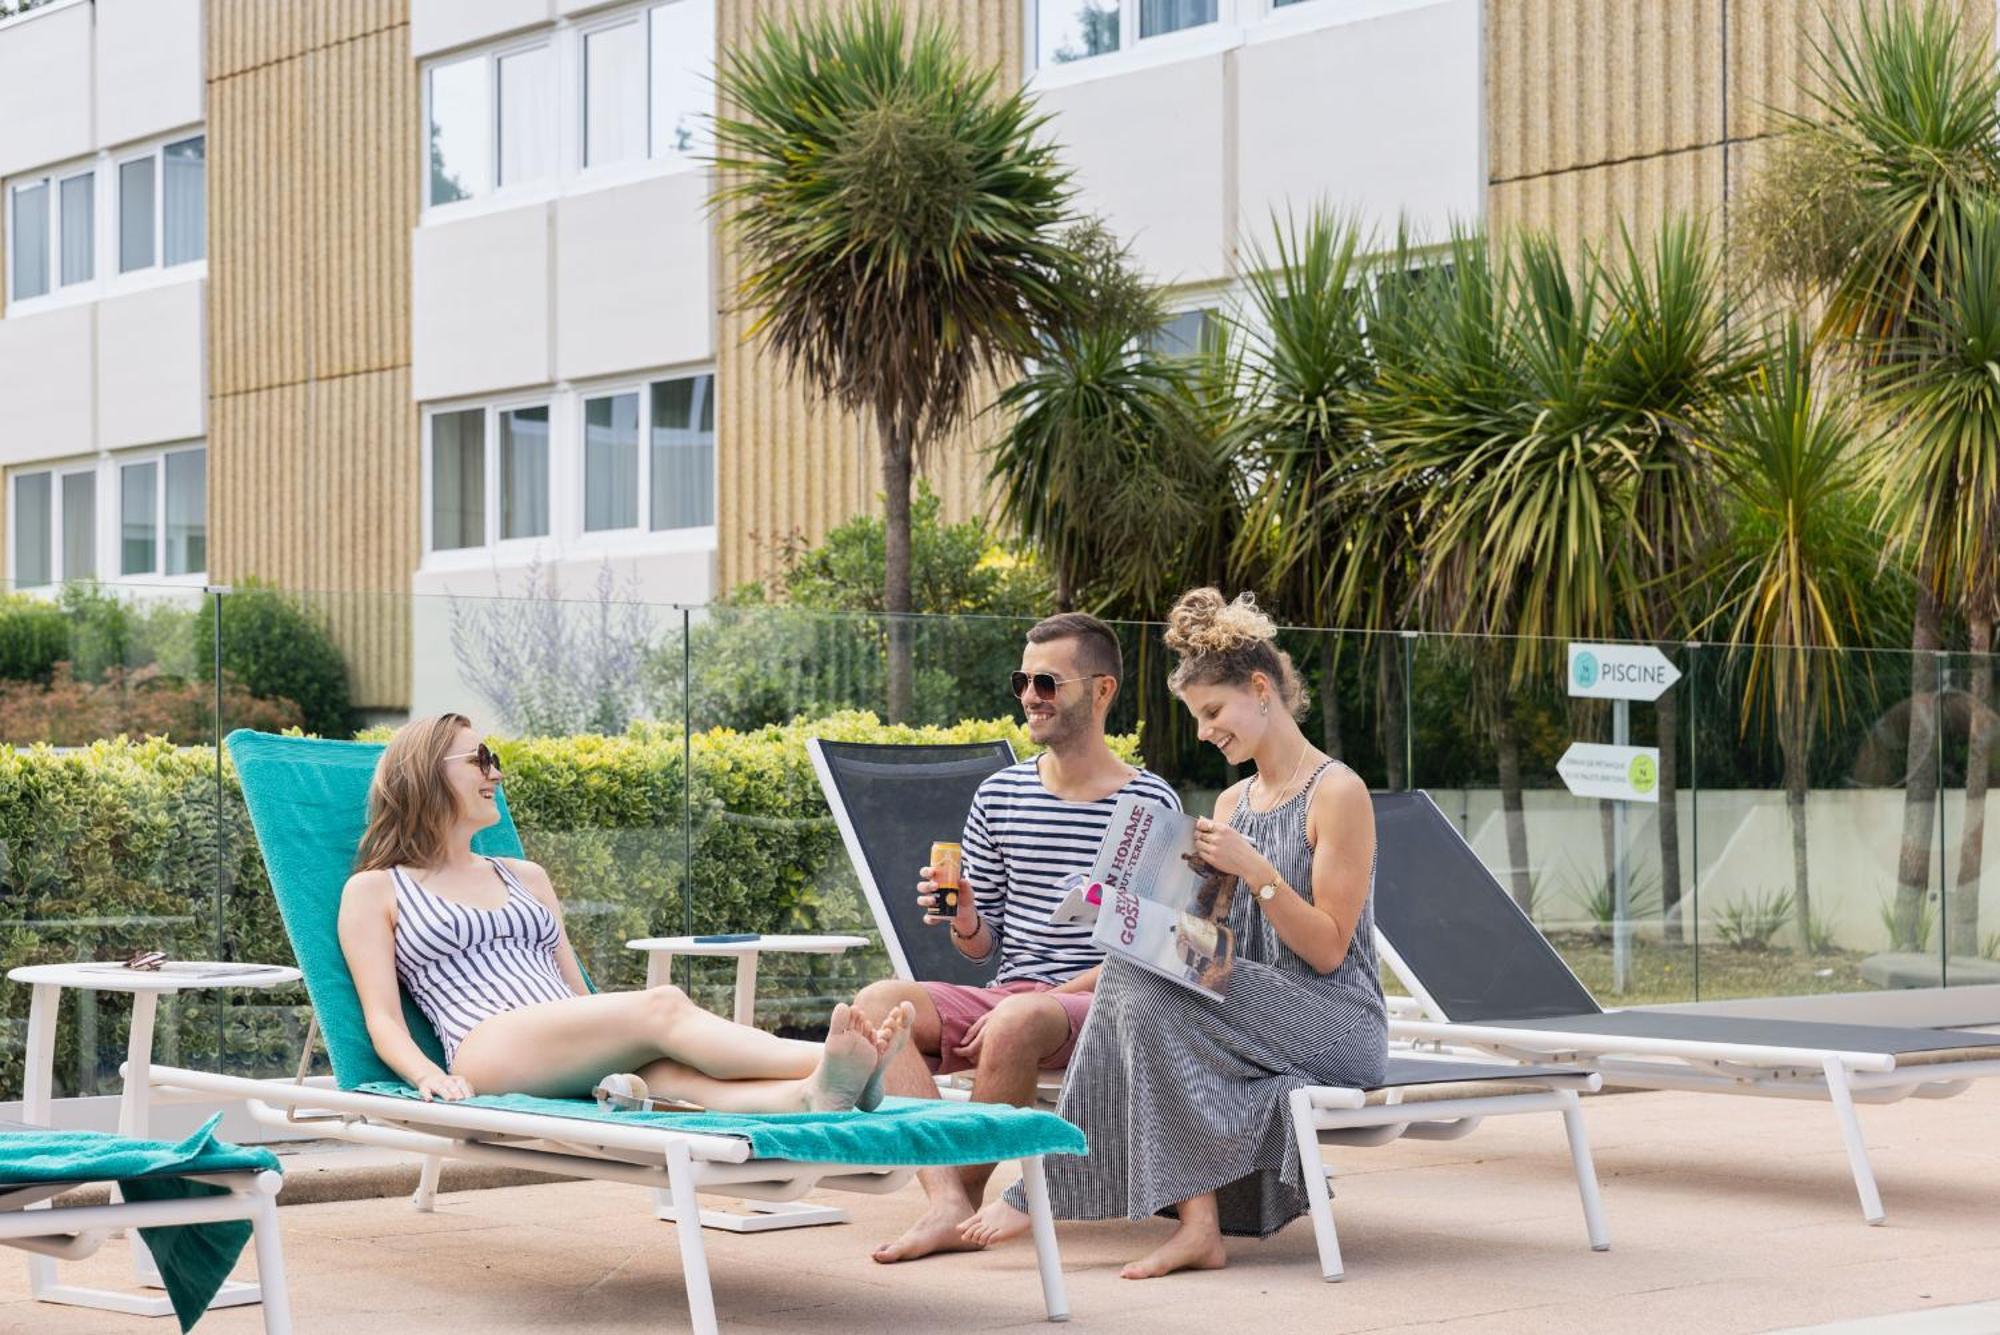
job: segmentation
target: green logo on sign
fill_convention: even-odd
[[[1633,792],[1640,794],[1651,793],[1658,782],[1657,763],[1650,755],[1639,755],[1632,759],[1628,768],[1628,779]]]
[[[1599,679],[1600,669],[1598,661],[1593,654],[1587,651],[1583,651],[1576,654],[1573,660],[1573,672],[1575,684],[1578,689],[1588,690],[1594,687]]]

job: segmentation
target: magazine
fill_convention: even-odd
[[[1093,940],[1100,947],[1185,986],[1219,999],[1225,994],[1234,959],[1234,935],[1227,923],[1237,878],[1211,870],[1194,853],[1195,818],[1169,810],[1146,798],[1127,796],[1119,799],[1090,875],[1091,883],[1102,886]]]

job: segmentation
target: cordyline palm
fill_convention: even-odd
[[[1806,337],[1795,327],[1786,331],[1746,391],[1725,402],[1718,415],[1714,440],[1732,521],[1730,538],[1715,573],[1721,596],[1709,622],[1746,662],[1743,726],[1766,719],[1774,726],[1783,756],[1794,860],[1794,902],[1801,942],[1810,948],[1817,939],[1808,874],[1806,808],[1809,745],[1814,721],[1835,718],[1845,707],[1845,647],[1872,634],[1877,557],[1875,537],[1868,525],[1857,458],[1859,427],[1838,396],[1815,386],[1815,355]]]
[[[873,419],[882,453],[886,530],[884,605],[891,618],[889,709],[899,719],[909,709],[910,489],[914,467],[944,434],[965,420],[983,383],[1012,373],[1035,346],[1036,332],[1071,308],[1059,231],[1068,214],[1069,184],[1023,91],[1001,92],[995,71],[974,69],[941,19],[929,16],[912,27],[884,0],[807,18],[787,28],[764,22],[754,42],[725,52],[718,69],[717,186],[712,201],[741,260],[736,297],[756,315],[752,327],[796,374],[848,409]]]
[[[989,479],[1000,501],[1000,518],[1042,551],[1056,577],[1058,606],[1070,611],[1087,585],[1101,594],[1139,568],[1163,574],[1207,503],[1214,443],[1204,440],[1189,392],[1190,364],[1154,351],[1150,338],[1167,318],[1159,295],[1131,268],[1127,254],[1098,224],[1086,224],[1069,234],[1081,304],[1078,314],[1048,332],[1046,343],[1020,378],[1003,390],[993,408],[1007,423],[988,449]]]
[[[1385,321],[1370,321],[1379,277],[1400,279],[1413,259],[1404,243],[1377,266],[1362,258],[1372,247],[1356,223],[1317,207],[1303,220],[1273,218],[1273,247],[1254,249],[1245,287],[1243,410],[1238,423],[1240,457],[1257,483],[1232,549],[1238,582],[1257,582],[1282,617],[1296,624],[1381,631],[1399,624],[1406,612],[1412,555],[1406,519],[1384,489],[1376,451],[1359,414],[1359,400],[1375,379],[1371,330],[1387,333]],[[1323,636],[1321,704],[1325,747],[1337,757],[1341,751],[1336,673],[1340,636]],[[1400,691],[1384,689],[1385,727],[1391,737],[1400,731]],[[1405,787],[1402,748],[1390,745],[1390,786]],[[1393,667],[1397,644],[1385,635],[1378,640]],[[1252,569],[1263,574],[1261,582],[1243,580]]]
[[[1633,584],[1620,599],[1637,637],[1657,641],[1685,638],[1693,630],[1684,596],[1691,576],[1711,549],[1721,530],[1716,481],[1696,426],[1722,398],[1738,389],[1751,364],[1727,318],[1726,294],[1705,227],[1689,219],[1672,219],[1641,249],[1621,227],[1618,249],[1605,266],[1606,304],[1599,372],[1604,407],[1631,456],[1634,472],[1629,524],[1614,538],[1625,550],[1613,568]],[[1670,689],[1656,701],[1657,744],[1660,752],[1658,826],[1662,876],[1661,908],[1669,937],[1679,939],[1681,878],[1677,796],[1679,723],[1678,694]]]
[[[1548,515],[1542,484],[1532,483],[1516,496],[1500,478],[1516,473],[1524,457],[1570,435],[1583,416],[1575,393],[1593,316],[1594,287],[1579,300],[1545,243],[1528,239],[1492,247],[1482,234],[1457,232],[1449,241],[1447,277],[1414,293],[1411,322],[1392,355],[1377,359],[1375,388],[1363,399],[1363,414],[1386,476],[1396,486],[1420,494],[1421,570],[1415,593],[1432,620],[1485,635],[1546,634],[1552,616],[1544,594],[1556,583],[1568,590],[1574,566],[1547,558],[1566,547],[1574,531],[1528,533],[1518,526],[1525,514]],[[1472,714],[1495,732],[1511,874],[1516,901],[1529,908],[1532,895],[1514,705],[1546,665],[1547,641],[1513,640],[1507,673],[1475,670]]]
[[[1870,487],[1880,498],[1879,518],[1897,551],[1909,559],[1921,584],[1939,604],[1962,611],[1970,629],[1972,699],[1960,865],[1946,914],[1948,951],[1973,956],[1979,949],[1978,894],[1983,851],[1984,815],[1994,737],[1992,661],[1995,616],[2000,607],[2000,203],[1985,203],[1962,214],[1950,248],[1955,258],[1947,281],[1924,279],[1909,332],[1878,358],[1869,385],[1871,401],[1889,426],[1883,447],[1872,454],[1867,472]],[[1919,904],[1899,899],[1895,925],[1900,946],[1920,946]]]
[[[1828,270],[1819,276],[1829,347],[1863,370],[1891,368],[1920,347],[1926,293],[1955,289],[1966,262],[1959,252],[1968,217],[2000,188],[2000,60],[1988,42],[1963,29],[1959,5],[1926,0],[1920,6],[1861,7],[1852,33],[1839,27],[1817,62],[1824,83],[1810,119],[1799,119],[1789,131],[1797,149],[1843,167],[1827,179],[1838,226],[1817,230],[1843,242],[1819,257]],[[1939,604],[1928,581],[1920,586],[1912,632],[1914,666],[1905,780],[1905,811],[1895,916],[1907,940],[1920,916],[1931,869],[1938,766],[1931,700],[1939,686],[1936,652],[1942,642]],[[1784,238],[1769,238],[1766,248],[1782,252]],[[1898,407],[1893,397],[1878,406],[1891,413]]]

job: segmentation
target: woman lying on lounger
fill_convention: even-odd
[[[346,883],[339,911],[339,936],[377,1053],[427,1099],[457,1100],[479,1092],[575,1097],[599,1087],[624,1099],[648,1096],[734,1113],[872,1109],[881,1100],[881,1075],[908,1037],[912,1015],[907,1003],[878,1030],[845,1005],[835,1007],[826,1044],[784,1039],[707,1013],[670,985],[629,992],[590,993],[564,928],[560,904],[544,870],[531,862],[475,855],[472,836],[499,821],[500,764],[463,715],[446,714],[405,724],[390,741],[374,776],[357,871]],[[400,979],[442,1041],[447,1064],[440,1070],[413,1040],[397,994]]]

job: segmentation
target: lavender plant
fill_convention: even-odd
[[[496,722],[520,736],[560,736],[578,733],[620,734],[643,712],[642,668],[653,649],[653,616],[639,598],[636,576],[619,582],[608,562],[599,568],[588,600],[564,600],[553,568],[535,560],[525,570],[518,593],[508,594],[496,575],[499,597],[489,599],[450,597],[451,643],[460,678],[493,708]]]

